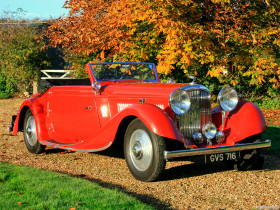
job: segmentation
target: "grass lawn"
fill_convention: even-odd
[[[268,150],[263,150],[266,152],[272,154],[276,154],[280,155],[280,127],[276,126],[268,126],[266,129],[266,130],[262,135],[263,140],[268,139],[272,141],[272,145],[270,149]]]
[[[73,208],[78,209],[152,209],[152,207],[142,203],[136,199],[116,190],[112,190],[101,187],[96,184],[86,180],[73,177],[68,175],[50,171],[46,171],[34,168],[22,166],[18,166],[6,163],[0,163],[0,209],[69,209]]]

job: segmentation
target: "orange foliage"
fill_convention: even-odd
[[[280,29],[279,25],[280,15],[280,2],[275,0],[266,1],[256,0],[251,2],[239,0],[203,0],[199,1],[187,0],[155,0],[151,1],[141,0],[67,0],[64,7],[70,10],[69,16],[60,18],[49,27],[48,35],[53,45],[66,47],[74,52],[88,54],[98,52],[97,60],[104,60],[108,58],[119,61],[149,61],[153,58],[158,63],[158,72],[168,74],[175,68],[181,68],[187,73],[193,65],[197,67],[207,65],[209,69],[207,75],[219,78],[223,76],[230,63],[238,64],[238,72],[228,72],[227,78],[234,85],[238,84],[238,76],[246,76],[250,78],[250,84],[270,83],[279,88],[280,72],[279,62],[276,58],[280,48]]]

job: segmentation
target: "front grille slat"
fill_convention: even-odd
[[[204,89],[196,88],[198,89],[193,89],[187,90],[190,96],[191,102],[191,106],[189,110],[186,114],[179,116],[179,126],[181,134],[186,138],[190,140],[193,140],[193,134],[200,132],[201,133],[202,128],[207,122],[211,121],[211,98],[210,93],[208,90]]]

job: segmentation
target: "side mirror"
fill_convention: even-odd
[[[99,92],[100,92],[101,86],[101,84],[97,81],[96,81],[92,83],[91,86],[94,91]]]

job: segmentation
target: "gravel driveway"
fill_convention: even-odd
[[[177,161],[167,162],[165,173],[160,181],[151,183],[145,183],[135,180],[129,172],[122,154],[115,148],[96,153],[82,153],[60,150],[48,147],[45,153],[38,155],[33,155],[26,150],[22,133],[20,133],[16,136],[7,135],[6,127],[12,115],[16,113],[24,99],[22,98],[13,99],[0,100],[0,162],[8,162],[19,165],[26,165],[38,168],[56,171],[69,174],[91,180],[103,186],[110,188],[116,188],[129,194],[144,202],[152,205],[156,208],[195,209],[255,209],[259,206],[280,206],[280,157],[272,156],[265,156],[265,165],[264,170],[260,170],[243,172],[229,170],[222,164],[218,163],[205,165],[201,159],[194,159],[191,161]]]

